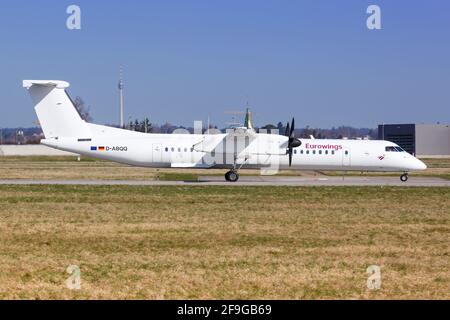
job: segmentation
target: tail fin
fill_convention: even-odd
[[[70,84],[64,81],[42,80],[24,80],[23,85],[28,91],[35,106],[35,110],[46,139],[64,137],[90,138],[91,134],[87,124],[80,116],[68,94],[65,90]]]

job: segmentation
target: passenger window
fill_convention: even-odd
[[[297,154],[297,150],[294,150],[294,154]]]
[[[308,151],[307,149],[306,154],[309,154],[309,150]]]
[[[316,154],[316,152],[317,151],[313,150],[313,154]]]
[[[181,152],[181,148],[178,148],[178,152]]]
[[[302,150],[299,152],[302,154],[305,152]]]
[[[173,153],[175,149],[172,147],[171,150]]]
[[[349,153],[346,149],[345,154],[346,155],[350,154]]]
[[[322,150],[319,150],[319,154],[321,155],[322,154]]]
[[[184,152],[187,152],[187,148],[184,148]]]
[[[328,150],[325,150],[325,154],[328,155]]]
[[[333,151],[332,149],[331,154],[334,155],[335,153],[334,149]]]
[[[170,150],[166,147],[165,150],[167,152]]]

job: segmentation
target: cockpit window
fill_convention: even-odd
[[[398,152],[404,152],[404,151],[401,147],[397,146],[395,147]]]
[[[386,152],[397,152],[399,151],[395,148],[397,147],[392,146],[386,146]]]

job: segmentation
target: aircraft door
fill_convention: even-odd
[[[352,165],[351,164],[351,154],[350,149],[346,148],[342,150],[342,164],[344,167]]]
[[[163,162],[162,161],[162,145],[160,144],[153,144],[152,151],[152,162],[159,163]]]

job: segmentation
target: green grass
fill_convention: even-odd
[[[450,299],[450,250],[448,244],[450,233],[450,188],[350,187],[251,187],[119,186],[0,186],[0,298],[17,299],[93,299],[130,298],[145,299],[319,299],[356,298],[379,299],[401,298]],[[382,288],[375,292],[366,288],[366,268],[374,263],[382,267]],[[81,267],[82,290],[74,291],[65,288],[66,269],[72,263]]]

